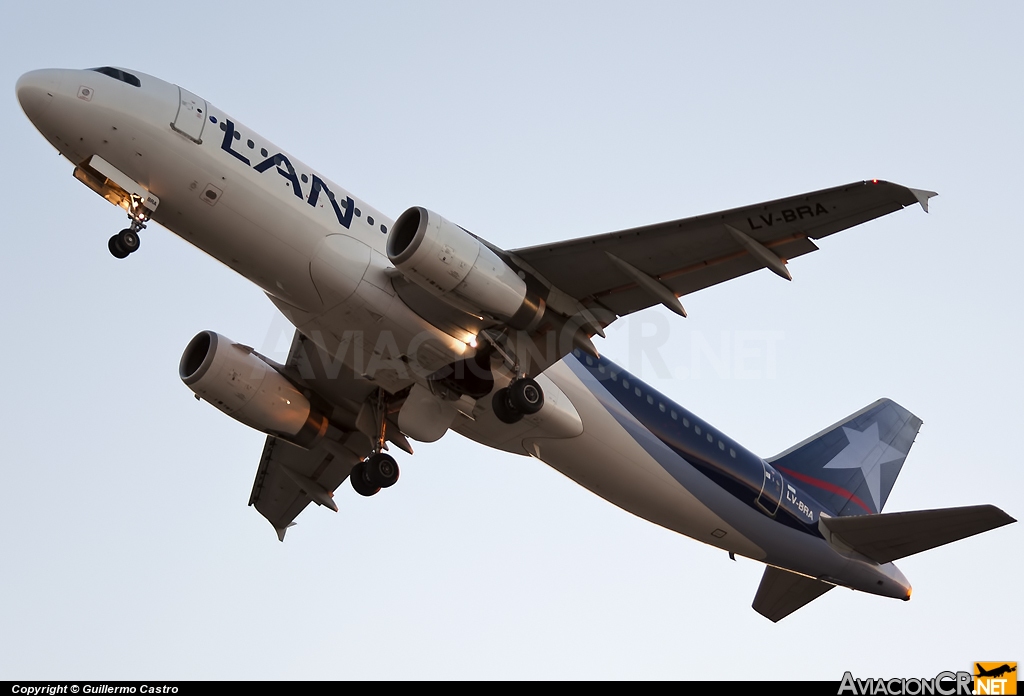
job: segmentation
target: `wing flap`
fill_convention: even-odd
[[[767,566],[752,604],[753,609],[773,622],[779,621],[832,589],[834,585],[774,567]]]

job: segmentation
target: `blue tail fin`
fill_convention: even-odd
[[[768,461],[784,475],[806,486],[809,493],[838,515],[858,515],[879,513],[883,508],[922,423],[919,418],[889,399],[881,399]]]

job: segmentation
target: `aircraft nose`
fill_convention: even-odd
[[[24,111],[30,120],[34,120],[44,112],[53,100],[54,95],[60,87],[60,70],[35,70],[22,75],[17,82],[16,87],[17,97]]]

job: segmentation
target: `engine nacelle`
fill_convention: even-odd
[[[315,444],[327,431],[328,419],[314,408],[306,397],[286,378],[247,347],[235,343],[223,336],[210,331],[204,331],[195,336],[186,347],[179,364],[179,377],[197,395],[240,422],[267,434],[279,437],[307,449]]]
[[[414,207],[405,211],[392,226],[387,241],[387,256],[405,277],[452,305],[475,314],[483,314],[500,319],[513,328],[529,331],[538,325],[545,312],[544,300],[527,289],[526,282],[493,251],[472,234],[438,215],[421,207]]]

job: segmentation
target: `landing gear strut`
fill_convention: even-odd
[[[150,217],[150,212],[142,205],[143,201],[137,196],[132,196],[128,213],[130,221],[130,227],[122,230],[108,240],[108,249],[115,258],[122,259],[138,250],[140,243],[139,232],[144,229]]]
[[[520,368],[519,361],[511,355],[485,330],[477,336],[487,341],[504,360],[515,376],[508,387],[497,390],[492,398],[492,409],[498,419],[507,424],[514,424],[527,415],[531,415],[540,411],[544,404],[544,395],[542,389],[536,380],[525,376]]]
[[[386,448],[386,397],[381,389],[374,405],[375,418],[379,423],[379,429],[372,453],[363,461],[354,466],[349,476],[353,489],[360,495],[369,497],[378,493],[381,489],[393,486],[398,480],[400,471],[397,463],[394,458],[384,452]]]

